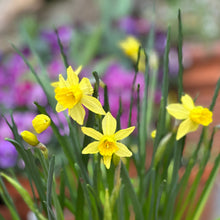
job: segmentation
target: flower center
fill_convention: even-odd
[[[79,87],[78,85],[76,85],[69,87],[70,88],[66,87],[62,88],[58,87],[55,89],[55,97],[58,102],[64,107],[70,109],[74,107],[80,100],[82,97],[82,92]]]
[[[112,156],[112,154],[118,150],[118,148],[115,142],[111,137],[107,136],[105,136],[101,141],[98,147],[99,151],[102,156]]]
[[[209,109],[201,107],[202,106],[200,106],[193,108],[190,112],[190,119],[195,122],[204,126],[205,126],[209,125],[212,121],[212,113]]]

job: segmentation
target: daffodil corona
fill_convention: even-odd
[[[85,114],[85,110],[83,106],[83,105],[91,111],[97,114],[104,115],[105,113],[104,109],[102,107],[101,103],[95,98],[91,96],[93,93],[93,88],[88,78],[84,78],[79,82],[78,74],[79,74],[81,70],[81,65],[75,72],[70,65],[67,69],[67,80],[64,80],[63,76],[60,73],[59,77],[59,81],[57,82],[52,83],[52,86],[55,87],[55,99],[57,100],[56,111],[59,112],[63,111],[67,109],[68,109],[68,113],[78,124],[82,125],[84,120]]]
[[[103,134],[97,131],[92,128],[82,127],[82,132],[88,136],[92,137],[96,140],[88,145],[83,149],[82,154],[94,154],[99,152],[103,157],[104,164],[108,170],[110,167],[112,157],[113,153],[119,157],[130,157],[132,156],[132,152],[123,144],[117,141],[125,138],[131,134],[135,128],[134,126],[129,128],[120,130],[115,133],[116,129],[116,121],[114,117],[112,116],[110,112],[108,112],[105,116],[102,121],[102,126]]]
[[[199,125],[208,126],[212,121],[212,113],[208,108],[204,108],[201,106],[195,106],[193,101],[191,97],[189,95],[185,95],[181,97],[181,100],[182,104],[171,104],[167,106],[167,109],[168,113],[177,119],[182,120],[184,120],[179,126],[177,133],[176,139],[178,140],[184,136],[188,133],[192,132],[198,129]]]

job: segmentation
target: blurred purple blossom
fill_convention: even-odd
[[[114,117],[116,117],[119,107],[119,101],[121,97],[122,107],[122,111],[123,111],[121,119],[121,125],[123,129],[127,126],[129,114],[129,108],[131,100],[131,91],[134,75],[134,71],[130,71],[123,68],[120,64],[116,63],[112,63],[108,68],[103,78],[103,82],[107,85],[108,89],[109,101],[111,112],[112,113]],[[140,73],[138,73],[136,81],[136,85],[140,84],[140,98],[143,98],[144,86],[144,75]],[[136,124],[137,109],[133,108],[132,113],[132,125]],[[102,103],[103,103],[103,93],[101,90],[100,94],[100,98]],[[137,106],[137,92],[134,101],[134,106]]]
[[[172,76],[177,76],[179,67],[178,58],[178,52],[175,48],[171,48],[169,54],[169,74]]]
[[[150,26],[146,19],[141,18],[125,17],[121,19],[120,18],[119,24],[119,28],[127,34],[130,35],[137,35],[144,34],[148,33],[150,29]]]
[[[15,166],[17,160],[18,154],[14,146],[9,142],[4,140],[0,140],[0,168],[4,169]]]
[[[41,39],[49,45],[51,50],[54,52],[57,51],[59,51],[59,46],[57,41],[57,37],[55,31],[53,30],[43,30],[41,33]],[[72,28],[68,26],[62,26],[57,29],[58,31],[59,36],[61,41],[64,48],[64,49],[69,45],[73,32]]]
[[[60,58],[60,57],[56,58],[55,58],[48,64],[47,69],[49,76],[52,81],[54,80],[58,80],[58,75],[64,72],[65,71],[66,71],[64,67],[63,61]]]

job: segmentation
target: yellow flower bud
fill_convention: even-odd
[[[30,132],[25,130],[26,131],[21,132],[21,135],[24,141],[33,146],[37,146],[35,145],[39,144],[39,142],[36,135]]]
[[[41,114],[37,115],[32,121],[32,124],[34,128],[37,133],[40,133],[47,129],[50,125],[51,121],[49,117],[48,116],[43,114]]]
[[[156,136],[156,129],[151,132],[151,137],[154,139]]]
[[[48,150],[46,146],[44,144],[40,143],[34,147],[36,147],[36,148],[40,149],[42,153],[47,160],[48,157]]]

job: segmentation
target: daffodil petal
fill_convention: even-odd
[[[63,111],[67,108],[63,107],[60,103],[57,103],[56,107],[56,111],[59,112]]]
[[[99,152],[98,146],[99,142],[97,141],[95,141],[89,144],[82,150],[82,154],[94,154]]]
[[[114,137],[116,141],[119,140],[121,140],[125,138],[131,134],[135,128],[135,126],[131,126],[133,127],[128,127],[130,128],[120,130],[115,133]]]
[[[132,156],[132,152],[123,144],[118,142],[116,142],[116,146],[117,145],[119,149],[115,152],[116,155],[120,157],[131,157]]]
[[[84,134],[95,139],[95,140],[99,140],[103,137],[103,133],[102,135],[101,133],[97,131],[92,128],[84,127],[81,128],[81,129]]]
[[[54,82],[50,84],[52,85],[51,86],[55,87],[55,88],[59,86],[59,82]]]
[[[78,77],[73,70],[71,66],[70,65],[67,69],[67,81],[69,82],[70,86],[75,85],[77,85],[79,82],[79,78]]]
[[[82,65],[81,65],[75,70],[75,74],[78,75],[79,75],[80,71],[81,73]]]
[[[59,87],[61,88],[70,86],[68,85],[70,84],[66,81],[65,80],[61,74],[59,74]]]
[[[79,103],[77,103],[73,108],[69,109],[69,112],[68,113],[72,118],[74,120],[79,124],[82,125],[84,120],[85,114],[85,110],[81,104]]]
[[[176,140],[178,140],[184,136],[188,133],[192,132],[198,129],[199,126],[200,125],[194,122],[190,119],[189,118],[185,120],[180,124],[178,129],[177,132]]]
[[[103,109],[101,104],[98,99],[95,98],[91,96],[85,95],[84,94],[81,100],[81,103],[87,108],[91,111],[97,114],[104,115],[105,113],[104,109]]]
[[[168,113],[177,119],[185,119],[189,117],[189,111],[185,108],[184,107],[182,104],[171,104],[167,106],[167,109]]]
[[[105,165],[107,169],[109,169],[111,164],[111,160],[112,156],[103,156],[104,165]]]
[[[82,90],[83,94],[88,95],[92,95],[93,93],[93,87],[92,87],[90,82],[89,79],[84,77],[79,84],[80,89]]]
[[[116,124],[116,119],[112,116],[110,112],[108,112],[105,116],[102,121],[102,126],[103,134],[106,135],[113,135],[115,133],[117,122]]]
[[[184,107],[185,108],[190,111],[192,109],[195,107],[193,99],[188,95],[187,94],[181,97],[181,101]]]

